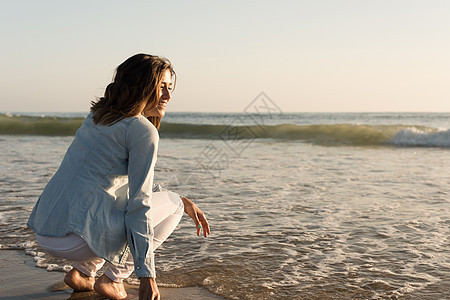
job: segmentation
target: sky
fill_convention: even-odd
[[[256,1],[212,0],[168,1],[38,0],[0,0],[0,66],[0,112],[85,112],[89,110],[90,102],[103,95],[104,88],[111,82],[115,67],[137,52],[164,56],[172,61],[178,77],[177,85],[167,110],[177,112],[240,112],[263,91],[283,112],[450,112],[450,0],[419,1],[415,0],[336,0]]]

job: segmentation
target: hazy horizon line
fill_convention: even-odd
[[[410,114],[419,113],[444,113],[442,114],[450,113],[450,111],[389,111],[384,111],[284,111],[271,114],[278,115],[286,114],[307,113],[322,113],[326,114],[339,113],[345,114],[346,113],[375,113],[373,114],[380,113],[412,113]],[[1,114],[25,114],[30,113],[35,114],[44,113],[42,114],[49,113],[47,114],[56,113],[89,113],[89,111],[14,111],[11,110],[7,111],[0,111]],[[240,111],[170,111],[165,114],[178,113],[191,113],[220,114],[249,114],[248,112]],[[262,111],[261,114],[269,114]],[[256,113],[255,111],[250,113]]]

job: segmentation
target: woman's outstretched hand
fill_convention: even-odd
[[[141,277],[140,279],[139,294],[139,300],[160,300],[160,293],[158,288],[156,282],[155,278],[151,277]]]
[[[203,236],[206,237],[209,233],[210,235],[210,229],[209,224],[204,214],[192,201],[185,197],[181,197],[182,200],[184,205],[184,210],[193,220],[196,226],[197,232],[197,236],[201,235],[200,234],[201,229],[203,229]]]

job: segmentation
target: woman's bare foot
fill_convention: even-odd
[[[126,299],[127,295],[123,283],[118,283],[113,281],[108,277],[106,275],[102,275],[101,277],[96,280],[94,287],[95,291],[101,295],[107,297],[111,299],[117,300],[122,299]]]
[[[64,282],[72,288],[77,291],[90,291],[94,290],[95,277],[90,277],[82,273],[78,270],[74,268],[72,270],[67,273],[64,279]]]

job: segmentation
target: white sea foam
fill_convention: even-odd
[[[390,142],[392,144],[402,146],[414,146],[437,147],[450,147],[450,129],[441,129],[437,131],[422,130],[414,127],[410,127],[399,131]]]
[[[18,243],[14,244],[0,245],[0,249],[7,250],[21,250],[32,249],[35,245],[36,247],[36,242],[32,241],[25,241],[27,242]]]

